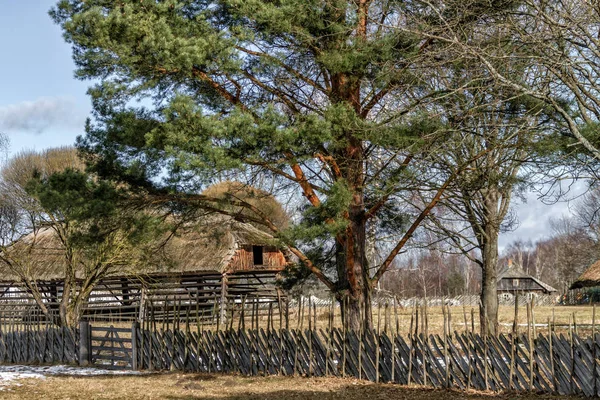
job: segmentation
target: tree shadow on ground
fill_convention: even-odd
[[[78,376],[69,375],[69,377],[78,380],[92,379],[106,382],[108,388],[115,379],[123,377],[137,381],[139,378],[156,380],[171,385],[176,393],[164,395],[159,398],[167,400],[322,400],[423,400],[427,399],[442,400],[456,400],[460,399],[475,400],[540,400],[547,399],[555,400],[560,398],[577,399],[582,397],[532,393],[501,393],[437,389],[420,386],[405,386],[394,384],[376,384],[352,379],[330,378],[314,378],[275,376],[257,376],[249,377],[238,375],[228,375],[201,373],[163,372],[151,372],[142,374]]]
[[[164,400],[285,400],[289,399],[302,400],[398,400],[402,399],[409,400],[424,400],[428,399],[451,400],[465,399],[470,400],[509,400],[518,399],[522,400],[533,399],[537,400],[548,399],[555,400],[559,398],[579,399],[582,397],[532,393],[500,393],[472,391],[463,391],[456,389],[437,389],[420,386],[404,386],[396,384],[381,384],[367,383],[348,380],[348,384],[343,386],[335,385],[328,391],[323,389],[324,384],[320,383],[318,390],[311,388],[312,381],[308,379],[297,378],[291,383],[297,383],[296,387],[287,389],[266,392],[262,391],[244,391],[226,396],[207,394],[201,394],[203,387],[203,377],[195,377],[190,376],[179,381],[183,388],[195,392],[188,395],[179,395],[167,396]],[[224,379],[223,384],[231,390],[232,385],[240,384],[234,379]],[[252,377],[252,382],[260,384],[261,377]]]

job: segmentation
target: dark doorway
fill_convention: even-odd
[[[256,265],[263,265],[264,261],[263,258],[263,246],[254,246],[252,247],[253,251],[253,264]]]

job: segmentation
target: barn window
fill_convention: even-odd
[[[518,287],[519,285],[519,279],[514,279],[513,278],[512,283],[514,287]]]
[[[264,264],[263,257],[263,246],[254,246],[252,247],[253,253],[253,264],[256,265],[262,265]]]

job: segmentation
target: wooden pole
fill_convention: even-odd
[[[484,370],[485,390],[487,391],[489,390],[488,369],[488,349],[489,327],[489,320],[486,324],[485,322],[485,328],[483,333],[484,335],[483,340],[484,338],[484,360],[483,358],[484,366]]]
[[[384,332],[387,334],[389,334],[390,330],[390,313],[389,302],[386,302],[384,311],[385,317]]]
[[[364,324],[362,323],[361,322],[358,334],[358,339],[359,343],[358,350],[358,364],[359,380],[362,380],[362,350],[363,344]],[[359,312],[363,318],[361,318],[361,321],[364,321],[364,314],[362,308],[363,307],[360,307]]]
[[[285,327],[286,331],[289,331],[289,296],[286,296],[286,301],[285,320]]]
[[[423,340],[416,342],[422,344],[422,361],[423,383],[425,385],[427,385],[427,360],[426,356],[427,350],[427,332],[425,323],[426,317],[426,309],[424,304],[421,309],[421,336]],[[419,337],[416,338],[419,339]]]
[[[86,321],[81,321],[79,327],[80,332],[79,353],[79,366],[87,366],[91,364],[91,358],[92,354],[91,349],[91,329],[89,323]]]
[[[470,332],[469,334],[468,330],[465,334],[466,336],[466,341],[465,339],[467,350],[468,369],[467,386],[467,390],[469,390],[471,386],[472,374],[472,365],[471,348],[471,344],[472,336],[475,332]]]
[[[334,314],[335,310],[334,303],[335,299],[332,294],[329,310],[328,321],[328,328],[326,329],[327,335],[326,347],[325,368],[325,376],[329,376],[329,363],[331,347],[331,343],[333,334],[333,326]]]
[[[394,296],[394,311],[395,315],[396,331],[396,335],[398,335],[400,334],[400,330],[398,314],[397,305],[397,298],[398,297]]]
[[[138,322],[134,321],[132,324],[131,333],[131,337],[132,343],[131,341],[132,357],[131,355],[132,363],[132,369],[135,371],[139,369],[139,351],[140,349],[138,345],[138,340],[137,336],[140,326]],[[142,353],[143,355],[143,348]]]
[[[569,331],[570,349],[571,363],[570,367],[570,371],[571,377],[574,377],[575,363],[574,351],[573,338],[573,333],[571,323],[571,315],[569,318]],[[570,379],[570,393],[568,394],[574,394],[574,379]]]
[[[514,316],[512,329],[511,340],[511,355],[509,377],[509,390],[516,389],[513,387],[514,383],[514,372],[516,360],[515,359],[515,349],[517,337],[518,327],[518,290],[515,295],[515,299]]]
[[[281,332],[283,324],[283,314],[281,298],[281,293],[280,289],[277,289],[277,297],[279,316],[279,330],[281,335]]]
[[[392,332],[391,334],[392,338],[391,342],[391,353],[392,351],[391,358],[391,363],[392,361],[391,370],[391,382],[394,383],[395,381],[395,367],[396,351],[397,335]]]
[[[451,338],[453,332],[452,325],[452,315],[450,306],[448,306],[448,325],[449,331],[448,333]]]
[[[550,362],[552,379],[553,387],[555,393],[558,392],[558,387],[555,369],[554,357],[553,344],[553,334],[554,333],[549,330],[548,337],[549,335],[549,344]],[[548,325],[550,328],[550,316],[548,316]]]
[[[535,319],[535,317],[534,308],[535,304],[533,296],[531,300],[531,305],[530,307],[531,311],[532,329],[534,340],[537,336],[537,333]]]
[[[348,299],[346,294],[342,301],[344,306],[343,309],[344,314],[342,316],[342,325],[343,325],[342,329],[343,333],[342,366],[342,377],[346,377],[346,368],[347,346],[347,333],[348,319],[346,314],[348,305],[347,303]]]
[[[245,329],[245,317],[246,301],[246,297],[248,296],[243,296],[241,302],[241,307],[240,320],[238,324],[238,329],[246,330]]]
[[[475,309],[471,308],[471,332],[475,332],[474,321],[475,317],[474,319],[474,310]]]
[[[530,392],[534,390],[534,376],[535,378],[534,369],[535,352],[534,347],[534,339],[533,341],[534,334],[529,334],[529,358],[530,380],[529,384],[530,388]],[[535,332],[533,312],[533,300],[529,308],[530,312],[532,329],[532,333]]]
[[[596,313],[596,307],[593,303],[592,318],[592,342],[593,364],[593,372],[594,396],[598,396],[597,379],[597,351],[595,327],[596,327],[595,323]]]
[[[414,347],[414,342],[412,330],[413,329],[414,315],[414,314],[411,310],[411,315],[409,331],[408,337],[410,346],[409,351],[408,375],[407,380],[407,385],[409,385],[410,387],[412,375],[412,363]]]
[[[309,371],[308,376],[312,376],[313,374],[314,369],[313,364],[313,332],[314,332],[311,326],[310,325],[310,315],[311,317],[310,310],[312,307],[313,311],[313,318],[316,312],[316,309],[314,304],[313,303],[311,308],[312,299],[309,299],[309,333],[308,337],[309,345]],[[316,326],[313,322],[314,329],[316,330]]]
[[[450,319],[449,315],[450,311],[448,307],[448,315],[443,311],[444,317],[444,351],[445,373],[445,387],[449,389],[450,383],[449,363],[450,361],[448,355],[448,334],[450,330],[449,325],[450,323]],[[442,304],[442,308],[444,311],[445,306]]]

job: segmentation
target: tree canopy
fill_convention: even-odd
[[[305,197],[300,206],[301,218],[285,233],[262,211],[243,199],[231,199],[230,204],[251,210],[243,216],[249,221],[263,224],[286,243],[302,264],[347,305],[352,327],[359,327],[361,311],[371,306],[370,292],[441,196],[455,174],[444,180],[431,168],[445,140],[442,118],[428,105],[434,99],[459,89],[442,84],[431,85],[432,74],[440,62],[448,62],[445,43],[428,40],[398,26],[414,27],[417,14],[442,31],[446,22],[429,13],[420,2],[383,0],[193,1],[189,0],[146,1],[60,0],[50,13],[63,29],[65,38],[72,45],[78,78],[100,80],[89,90],[94,106],[93,121],[88,124],[86,137],[79,140],[79,147],[89,154],[95,171],[103,177],[129,182],[168,202],[232,213],[229,207],[220,207],[222,200],[198,193],[218,179],[243,176],[250,182],[257,177],[272,178],[278,191]],[[467,10],[458,2],[447,2],[443,15],[466,29],[476,21],[492,17],[513,4],[473,1]],[[366,249],[366,229],[393,236],[379,265],[369,265]],[[414,201],[414,189],[421,190],[418,203]],[[366,311],[366,325],[370,324],[370,313]],[[329,264],[321,255],[329,255]]]

